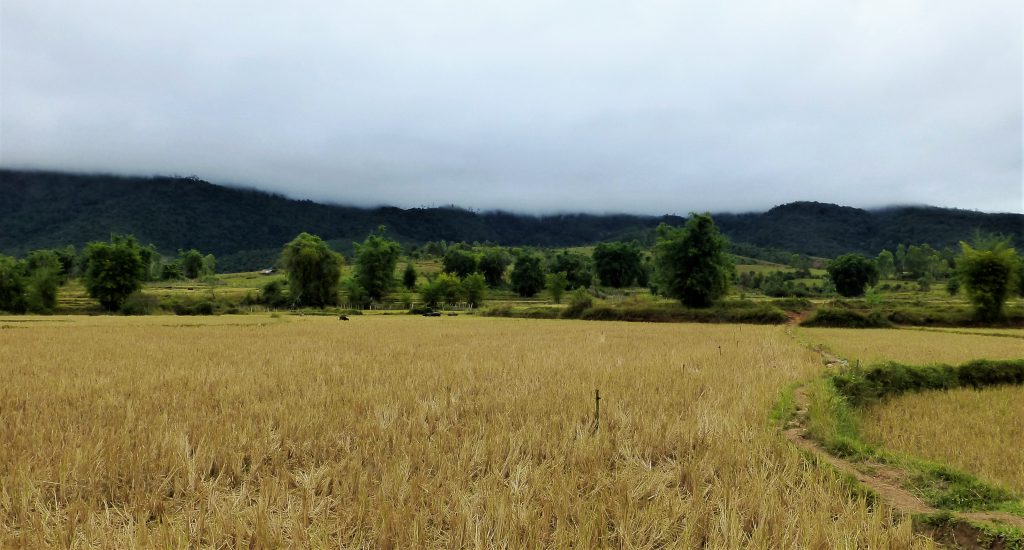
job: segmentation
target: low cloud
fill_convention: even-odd
[[[253,186],[297,197],[351,204],[441,205],[538,211],[621,211],[647,213],[759,210],[792,200],[818,200],[858,206],[917,203],[1022,213],[1021,5],[1012,1],[727,2],[346,2],[172,2],[4,0],[0,19],[0,161],[4,166],[146,174],[194,174],[214,182]]]

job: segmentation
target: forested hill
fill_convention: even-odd
[[[563,214],[540,217],[502,212],[479,213],[456,208],[384,208],[365,209],[300,201],[258,191],[219,186],[193,178],[143,178],[28,171],[0,170],[0,254],[22,254],[31,249],[72,244],[79,246],[91,240],[106,239],[112,233],[129,233],[169,254],[189,247],[216,254],[220,269],[253,269],[269,264],[283,244],[302,231],[318,234],[345,252],[379,225],[387,225],[392,236],[407,245],[433,240],[494,242],[505,245],[565,246],[617,239],[650,240],[653,228],[663,221],[678,224],[683,220],[670,216]],[[816,203],[790,203],[762,213],[714,215],[724,232],[734,241],[830,258],[850,250],[872,254],[900,243],[928,243],[936,247],[954,245],[977,229],[1011,235],[1016,243],[1024,243],[1024,216],[924,207],[902,207],[873,211]]]

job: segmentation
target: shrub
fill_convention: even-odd
[[[147,315],[151,314],[157,309],[159,302],[156,296],[146,294],[140,291],[137,291],[128,296],[121,307],[121,313],[127,315]]]
[[[832,376],[832,383],[840,393],[856,406],[909,392],[929,390],[945,390],[967,386],[975,388],[1006,384],[1024,384],[1024,360],[1008,360],[1000,361],[978,360],[966,363],[958,367],[943,365],[911,366],[890,362],[865,368],[855,367]]]
[[[257,298],[259,302],[270,307],[287,307],[290,301],[284,289],[284,283],[279,280],[273,280],[263,285]]]
[[[564,318],[579,318],[583,312],[593,306],[593,297],[584,289],[577,289],[571,293],[568,307],[564,309],[561,315]]]
[[[810,318],[802,322],[800,326],[818,327],[863,328],[882,328],[891,326],[890,322],[879,312],[872,312],[866,315],[854,310],[837,307],[826,307],[818,308]]]
[[[215,313],[216,307],[213,301],[202,299],[204,300],[194,301],[185,300],[173,302],[171,306],[172,311],[177,315],[211,315]]]

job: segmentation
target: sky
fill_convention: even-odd
[[[1024,212],[1022,171],[1022,6],[1019,0],[680,1],[530,0],[223,1],[213,0],[0,0],[0,167],[152,175],[195,175],[212,182],[251,187],[324,202],[410,207],[454,204],[479,210],[624,212],[649,214],[762,210],[801,199],[864,207],[921,203],[996,212]]]

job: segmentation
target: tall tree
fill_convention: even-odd
[[[452,247],[446,251],[442,260],[442,270],[443,272],[455,275],[460,278],[464,278],[477,270],[477,259],[471,252],[460,248]]]
[[[343,262],[342,256],[332,250],[320,237],[303,232],[286,245],[282,251],[281,264],[288,273],[290,298],[293,304],[316,307],[322,307],[337,303],[341,267]]]
[[[905,261],[906,259],[906,248],[903,243],[899,243],[896,249],[895,256],[896,279],[903,279],[903,274],[906,269]]]
[[[460,284],[460,290],[463,300],[468,303],[471,307],[477,307],[481,305],[486,297],[487,289],[487,284],[484,276],[480,273],[472,273],[463,279]]]
[[[593,279],[593,276],[589,258],[582,254],[565,251],[561,251],[553,256],[548,263],[548,273],[555,273],[562,272],[566,274],[567,282],[569,289],[590,287]]]
[[[408,262],[405,267],[402,277],[402,284],[407,290],[411,290],[415,288],[418,275],[415,267],[412,262]]]
[[[615,288],[621,288],[640,283],[641,279],[645,279],[645,275],[642,260],[642,252],[639,244],[634,241],[630,243],[619,242],[601,243],[596,246],[592,256],[596,272],[601,284]]]
[[[864,294],[867,286],[876,284],[879,278],[879,270],[874,262],[858,254],[846,254],[837,258],[827,266],[827,271],[839,294],[847,297],[860,296]]]
[[[195,249],[191,249],[187,251],[179,251],[179,260],[184,276],[189,279],[195,279],[199,277],[203,268],[203,257],[202,253]]]
[[[401,255],[401,246],[395,241],[387,237],[385,229],[381,227],[375,233],[371,233],[362,244],[355,243],[356,277],[360,285],[365,289],[368,296],[373,300],[381,300],[395,285],[395,271],[398,260]]]
[[[875,260],[878,271],[881,278],[889,278],[893,276],[895,272],[895,264],[894,255],[888,250],[882,250]]]
[[[97,300],[103,308],[109,311],[118,310],[130,294],[140,289],[147,276],[147,266],[142,257],[142,248],[132,236],[112,235],[110,243],[100,242],[89,243],[85,250],[85,286],[90,295]]]
[[[26,310],[24,268],[23,263],[12,257],[0,255],[0,311],[12,313],[22,313]]]
[[[553,302],[556,304],[560,304],[563,295],[569,285],[567,274],[563,270],[562,272],[550,273],[546,276],[546,289]]]
[[[479,271],[483,274],[488,285],[492,288],[497,288],[504,284],[504,276],[506,271],[512,260],[508,252],[504,248],[488,248],[481,256],[478,263]]]
[[[685,305],[691,307],[709,307],[717,300],[725,296],[728,291],[733,269],[732,263],[725,251],[728,243],[716,227],[710,214],[692,214],[683,228],[674,228],[662,223],[657,230],[657,241],[654,248],[656,272],[659,291],[670,297],[678,299]]]
[[[517,255],[513,269],[510,276],[511,287],[516,293],[522,297],[531,297],[535,295],[544,287],[545,281],[544,272],[541,259],[538,255],[522,252]]]
[[[1019,265],[1015,250],[1011,247],[1008,239],[994,236],[977,236],[973,245],[961,241],[961,254],[957,261],[957,275],[979,318],[989,321],[997,319],[1001,316],[1004,305],[1017,280]]]

